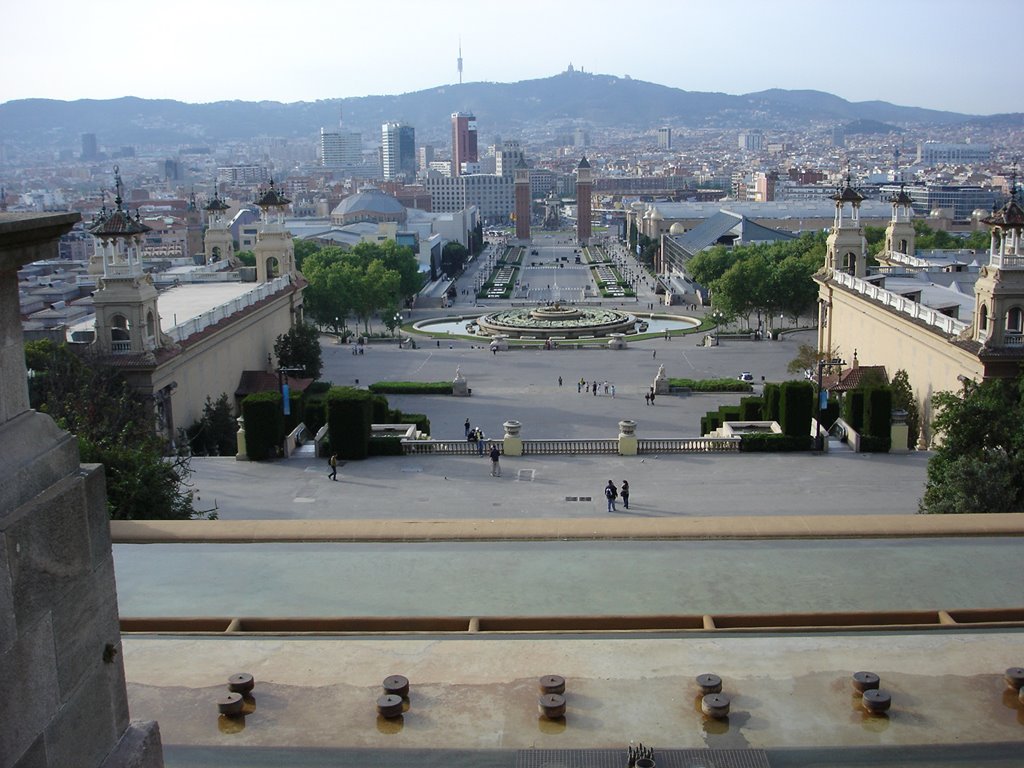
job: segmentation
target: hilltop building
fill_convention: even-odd
[[[477,122],[475,117],[472,113],[456,112],[451,115],[452,131],[452,149],[451,176],[456,177],[464,173],[464,165],[478,163],[478,145]]]

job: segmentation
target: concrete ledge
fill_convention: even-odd
[[[734,539],[881,538],[969,536],[1024,536],[1024,513],[1003,514],[929,515],[784,516],[615,519],[600,518],[566,519],[364,520],[111,521],[111,535],[114,544],[182,543],[343,542],[404,542],[444,541],[644,539],[669,540]]]

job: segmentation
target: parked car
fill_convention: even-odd
[[[738,380],[746,382],[750,382],[753,381],[753,375],[748,371],[744,371],[738,376]]]

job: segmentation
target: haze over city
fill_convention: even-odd
[[[1020,28],[1024,6],[1013,0],[985,0],[968,4],[958,0],[865,1],[847,5],[800,0],[758,3],[741,0],[653,1],[638,7],[605,0],[555,4],[525,0],[514,7],[492,2],[396,0],[386,7],[302,0],[287,4],[258,0],[244,4],[185,1],[171,7],[158,4],[132,5],[99,0],[86,6],[67,0],[44,4],[10,4],[4,12],[8,30],[45,29],[45,34],[7,34],[5,60],[18,68],[0,87],[0,102],[26,98],[107,99],[128,96],[198,102],[236,100],[290,102],[410,92],[459,82],[456,62],[461,44],[464,82],[510,82],[551,76],[572,64],[589,72],[627,76],[688,90],[742,94],[773,88],[822,90],[852,101],[872,100],[976,114],[1024,111],[1024,93],[986,86],[1003,67],[992,30]]]

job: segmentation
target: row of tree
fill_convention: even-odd
[[[365,331],[369,334],[369,321],[374,314],[379,313],[386,318],[392,319],[407,298],[412,296],[421,288],[423,279],[411,248],[397,245],[393,240],[382,243],[360,243],[350,250],[330,246],[318,249],[303,259],[302,272],[308,283],[304,293],[304,305],[306,314],[321,326],[330,328],[339,334],[350,316],[363,322]]]

